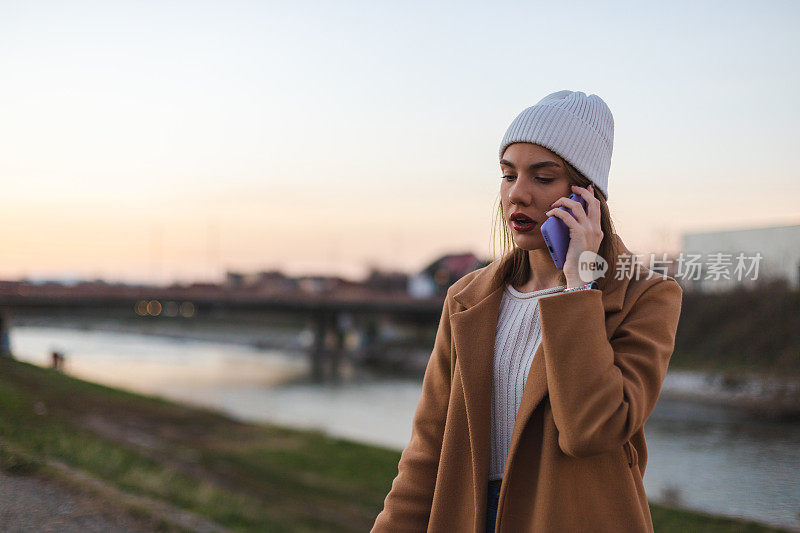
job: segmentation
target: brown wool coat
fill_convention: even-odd
[[[653,526],[642,480],[648,458],[643,426],[656,403],[673,349],[683,293],[675,278],[652,272],[637,262],[632,274],[607,272],[598,289],[551,295],[539,300],[543,339],[531,365],[512,435],[499,497],[496,530],[502,533],[535,532],[653,532]],[[411,439],[400,457],[397,474],[371,532],[484,532],[489,459],[492,358],[502,287],[490,284],[499,262],[494,263],[466,275],[448,289],[432,354],[423,379],[422,394],[413,418]],[[617,235],[622,251],[631,253]]]

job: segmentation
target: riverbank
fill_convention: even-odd
[[[98,509],[119,509],[135,523],[166,531],[262,530],[279,531],[368,531],[396,474],[399,451],[326,436],[321,432],[296,430],[275,425],[242,423],[217,413],[82,381],[48,369],[8,359],[0,359],[0,465],[6,477],[35,480],[98,502]],[[719,518],[650,504],[657,531],[781,531],[749,522]],[[4,511],[0,520],[12,515]]]
[[[689,370],[670,367],[662,386],[660,398],[670,398],[714,405],[725,405],[759,418],[781,421],[800,421],[800,377],[776,375],[772,373],[758,373],[750,371],[716,370]]]

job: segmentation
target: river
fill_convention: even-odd
[[[66,353],[65,371],[83,379],[194,404],[213,407],[242,420],[278,423],[303,428],[317,428],[336,436],[402,449],[408,442],[413,414],[421,392],[421,379],[383,378],[360,373],[347,374],[341,384],[314,385],[302,379],[308,373],[308,363],[303,353],[256,349],[247,345],[107,331],[37,326],[11,329],[11,348],[18,359],[44,366],[49,365],[49,355],[55,348]],[[720,515],[742,517],[800,532],[800,422],[778,422],[750,417],[734,409],[662,397],[645,425],[649,458],[643,484],[650,500]]]

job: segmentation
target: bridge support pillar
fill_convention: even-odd
[[[321,383],[327,380],[338,383],[341,377],[341,364],[344,348],[344,332],[337,327],[337,316],[335,312],[319,311],[313,315],[314,327],[314,342],[311,349],[310,356],[311,377],[314,382]],[[335,335],[335,341],[332,347],[328,346],[328,336],[331,332]]]

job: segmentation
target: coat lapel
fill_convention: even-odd
[[[456,353],[456,362],[461,372],[472,456],[475,508],[480,509],[481,503],[485,498],[487,488],[491,416],[491,386],[495,334],[502,288],[493,291],[478,303],[464,310],[451,315],[452,336]]]
[[[485,503],[490,448],[491,400],[491,390],[496,329],[503,289],[503,285],[492,282],[501,261],[497,260],[479,271],[453,298],[465,308],[451,315],[452,336],[463,384],[473,466],[473,478],[476,509]],[[539,404],[547,393],[547,385],[545,363],[541,343],[531,364],[512,435],[506,466],[508,470],[519,443],[522,430]],[[607,273],[600,283],[605,313],[621,310],[628,278],[624,276],[622,280],[613,279],[613,273]],[[623,252],[630,253],[620,239],[616,236]]]

